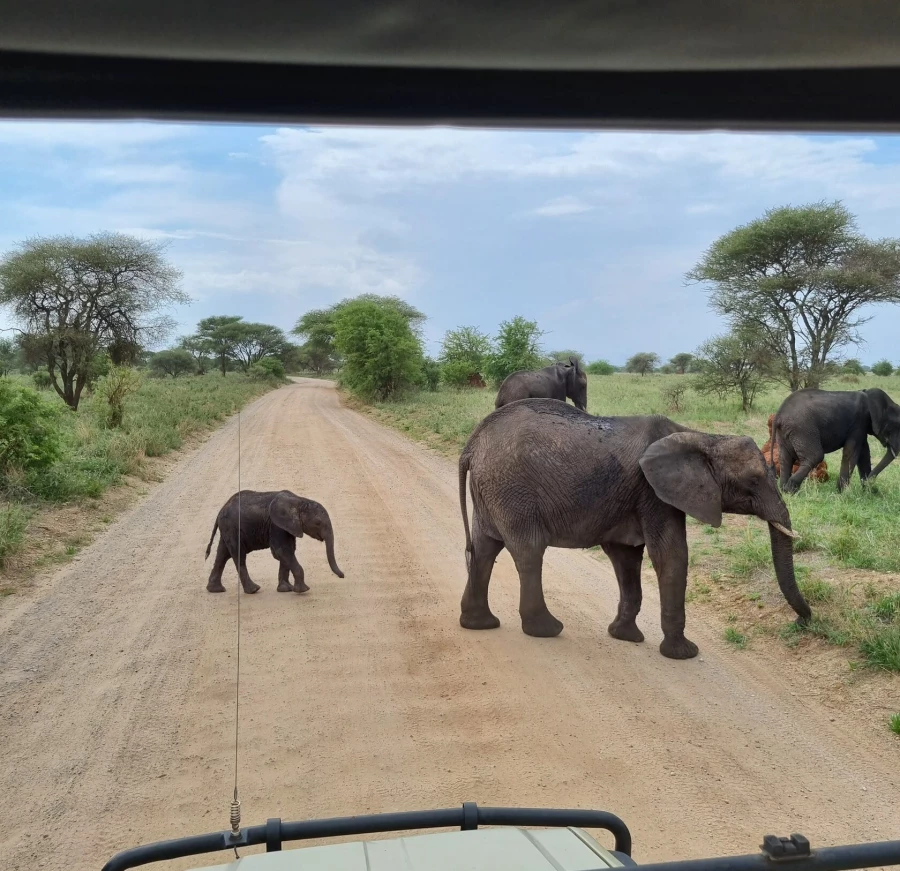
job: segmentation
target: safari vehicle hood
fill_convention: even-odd
[[[634,862],[603,847],[582,829],[569,827],[560,829],[532,830],[520,828],[484,829],[424,834],[372,841],[331,844],[246,856],[226,864],[213,866],[205,871],[464,871],[495,871],[504,867],[521,871],[591,871],[604,868],[617,868]]]

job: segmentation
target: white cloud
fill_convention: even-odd
[[[552,199],[543,205],[528,212],[529,215],[544,217],[561,217],[582,214],[590,211],[595,207],[574,196],[562,196]]]

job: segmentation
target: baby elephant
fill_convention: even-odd
[[[238,493],[234,494],[219,511],[206,552],[207,559],[217,530],[221,533],[214,565],[207,584],[208,592],[224,592],[222,573],[229,559],[234,560],[245,593],[256,593],[260,588],[249,576],[246,565],[246,556],[248,552],[269,548],[280,564],[277,591],[305,593],[309,588],[304,581],[304,572],[295,555],[296,539],[306,534],[319,541],[325,541],[327,559],[333,572],[340,578],[344,577],[334,558],[334,534],[328,513],[320,503],[298,496],[288,490],[263,492],[244,490],[240,492],[240,545],[238,549]],[[296,585],[290,585],[289,574],[293,575]]]

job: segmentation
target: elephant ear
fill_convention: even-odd
[[[301,512],[302,504],[299,498],[288,491],[281,491],[270,503],[269,513],[271,520],[275,525],[297,538],[303,537],[303,533]]]
[[[639,460],[644,476],[660,499],[702,522],[719,528],[722,522],[722,500],[720,487],[713,475],[705,449],[702,437],[694,433],[674,433],[650,445]]]
[[[889,428],[890,406],[894,404],[886,394],[878,388],[871,388],[865,391],[872,425],[873,434],[880,439],[886,437]]]

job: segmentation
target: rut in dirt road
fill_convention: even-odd
[[[676,663],[659,655],[659,605],[649,588],[639,622],[648,640],[639,646],[612,640],[605,631],[618,599],[611,567],[577,551],[548,550],[543,571],[548,604],[566,625],[560,638],[541,640],[522,635],[517,615],[518,579],[506,552],[499,557],[491,586],[491,606],[503,623],[498,631],[468,632],[457,625],[466,570],[455,466],[341,405],[331,383],[305,380],[263,396],[242,414],[242,485],[255,490],[287,489],[323,503],[334,522],[336,558],[347,577],[332,576],[321,544],[304,537],[296,543],[310,593],[276,593],[277,565],[268,552],[251,553],[247,565],[261,592],[242,599],[240,787],[246,826],[276,815],[287,819],[480,803],[604,808],[621,815],[632,829],[638,861],[754,851],[764,833],[802,832],[818,845],[900,837],[897,759],[879,745],[846,735],[814,704],[791,694],[791,673],[768,674],[760,662],[728,655],[688,608],[688,633],[701,647],[700,659]],[[224,574],[225,595],[207,594],[204,552],[218,508],[237,488],[237,420],[232,419],[81,555],[78,561],[0,605],[0,782],[11,799],[0,839],[0,868],[95,869],[117,850],[148,841],[226,828],[233,774],[236,575],[230,563]],[[228,861],[222,854],[168,866],[181,868]]]

